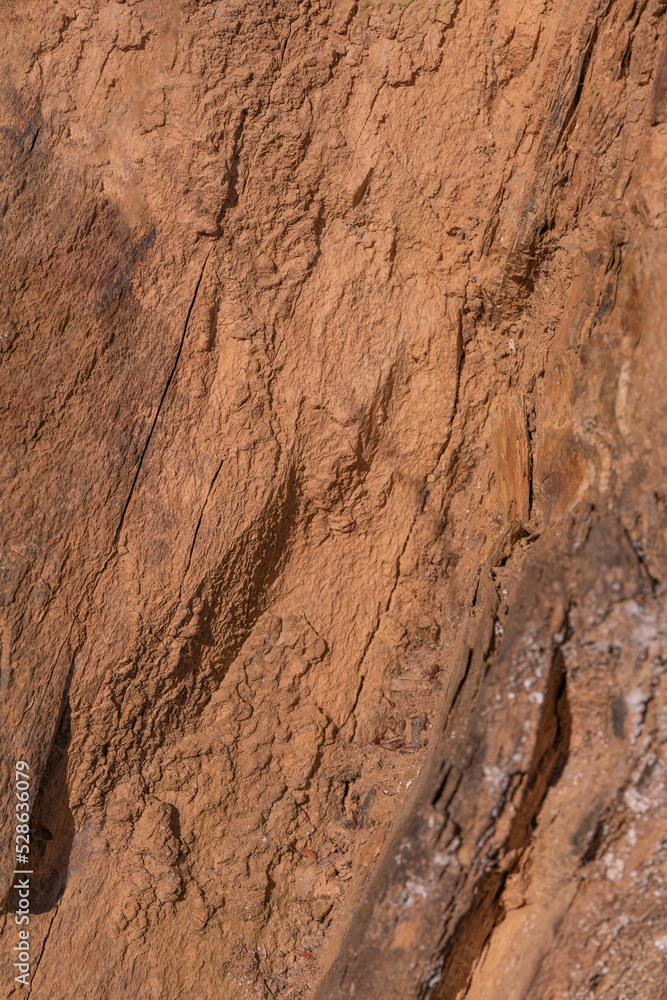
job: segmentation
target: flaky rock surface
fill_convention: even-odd
[[[83,1000],[276,997],[453,1000],[647,1000],[667,996],[666,693],[667,237],[667,60],[664,0],[494,0],[275,0],[208,2],[9,0],[1,5],[0,396],[2,411],[0,606],[3,892],[1,998],[26,991],[13,981],[13,761],[29,761],[33,785],[32,998]]]

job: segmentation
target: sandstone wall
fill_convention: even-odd
[[[14,760],[30,763],[33,790],[32,987],[34,1000],[208,997],[650,1000],[666,996],[665,681],[667,258],[667,60],[664,0],[444,0],[277,0],[200,2],[7,0],[1,5],[0,360],[1,443],[0,680],[3,714],[1,870],[8,895],[1,939],[4,998],[26,991],[11,980]]]

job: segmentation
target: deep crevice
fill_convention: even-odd
[[[474,885],[471,905],[459,920],[437,964],[441,976],[436,984],[431,976],[419,993],[421,1000],[454,1000],[468,988],[474,969],[495,929],[504,919],[505,912],[502,895],[507,878],[518,866],[531,841],[531,837],[548,791],[560,778],[568,758],[571,732],[571,716],[567,693],[566,669],[562,652],[559,646],[553,654],[543,709],[538,726],[531,765],[525,776],[522,799],[502,849],[489,868]],[[515,851],[511,865],[505,870],[498,864],[502,856]]]

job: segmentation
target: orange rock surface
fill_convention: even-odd
[[[665,0],[499,0],[485,5],[467,0],[125,0],[9,0],[0,7],[0,410],[0,697],[2,701],[0,999],[177,1000],[182,997],[297,1000],[658,1000],[667,996],[666,611],[667,41]],[[15,761],[30,765],[30,986],[15,981]]]

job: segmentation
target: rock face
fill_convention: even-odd
[[[180,997],[471,1000],[667,998],[666,599],[667,60],[665,0],[497,0],[487,5],[464,0],[181,0],[9,0],[2,6],[0,400],[2,407],[0,606],[3,927],[1,998],[27,989],[14,980],[14,761],[29,764],[31,785],[30,995],[37,1000],[176,1000]]]

